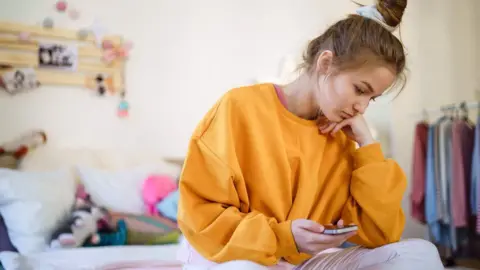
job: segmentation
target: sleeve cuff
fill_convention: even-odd
[[[272,228],[276,236],[277,240],[277,245],[276,258],[280,258],[294,254],[298,254],[299,253],[297,249],[296,245],[291,229],[291,221],[286,221],[274,225]]]
[[[385,161],[385,158],[381,148],[381,144],[379,143],[374,143],[359,148],[355,150],[353,157],[354,159],[354,168],[357,169],[364,166],[372,163],[376,163]]]

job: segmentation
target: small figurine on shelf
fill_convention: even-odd
[[[96,75],[91,77],[87,77],[86,84],[87,88],[91,89],[97,92],[99,96],[104,96],[107,94],[111,95],[115,95],[116,93],[113,81],[113,78],[107,74],[104,74],[100,73]]]
[[[126,100],[122,100],[119,105],[117,115],[121,118],[129,117],[128,116],[129,105],[128,102]]]
[[[118,117],[123,118],[128,117],[129,105],[125,98],[125,92],[124,90],[121,94],[121,100],[118,106],[117,113]]]
[[[119,46],[114,44],[110,41],[106,40],[102,42],[103,53],[103,60],[109,64],[115,60],[119,58],[128,58],[130,50],[132,49],[133,45],[131,42],[125,42]]]

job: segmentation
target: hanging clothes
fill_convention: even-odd
[[[473,204],[472,210],[472,214],[477,216],[476,228],[476,232],[480,235],[480,202],[478,198],[480,197],[480,114],[479,114],[475,130],[474,141],[474,147],[472,157],[472,162],[471,185],[471,189],[473,192],[472,204]]]
[[[468,225],[469,210],[468,207],[468,180],[470,179],[471,169],[473,141],[473,128],[469,123],[460,119],[454,121],[452,128],[452,149],[453,153],[452,166],[452,172],[451,201],[453,225],[457,228],[462,228]]]
[[[411,200],[411,207],[412,217],[422,224],[426,224],[425,209],[425,185],[426,169],[427,151],[427,147],[429,128],[428,123],[422,122],[417,124],[415,129],[414,148],[413,154],[412,173],[412,189],[410,198]]]
[[[468,111],[462,116],[458,115],[454,117],[445,115],[429,125],[424,122],[418,123],[415,128],[412,171],[412,190],[410,195],[411,203],[411,216],[419,222],[427,225],[430,240],[442,249],[447,258],[459,256],[465,258],[471,258],[478,257],[480,250],[480,113],[475,124],[468,119]]]
[[[433,242],[439,242],[441,237],[440,236],[440,226],[439,222],[437,198],[438,194],[436,188],[436,184],[435,177],[436,179],[435,160],[435,149],[436,125],[429,126],[428,134],[427,151],[426,169],[425,176],[426,174],[425,185],[425,214],[426,222],[428,226],[430,234],[430,240]]]

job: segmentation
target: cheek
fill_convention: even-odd
[[[328,91],[331,98],[330,103],[331,101],[334,105],[334,106],[340,109],[342,109],[350,103],[351,103],[354,97],[351,88],[347,82],[346,84],[345,80],[336,79],[338,80],[333,80],[329,87]]]

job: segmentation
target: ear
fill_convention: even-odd
[[[325,50],[318,56],[316,66],[317,72],[324,74],[328,74],[331,72],[333,60],[334,55],[332,51],[328,50]]]

